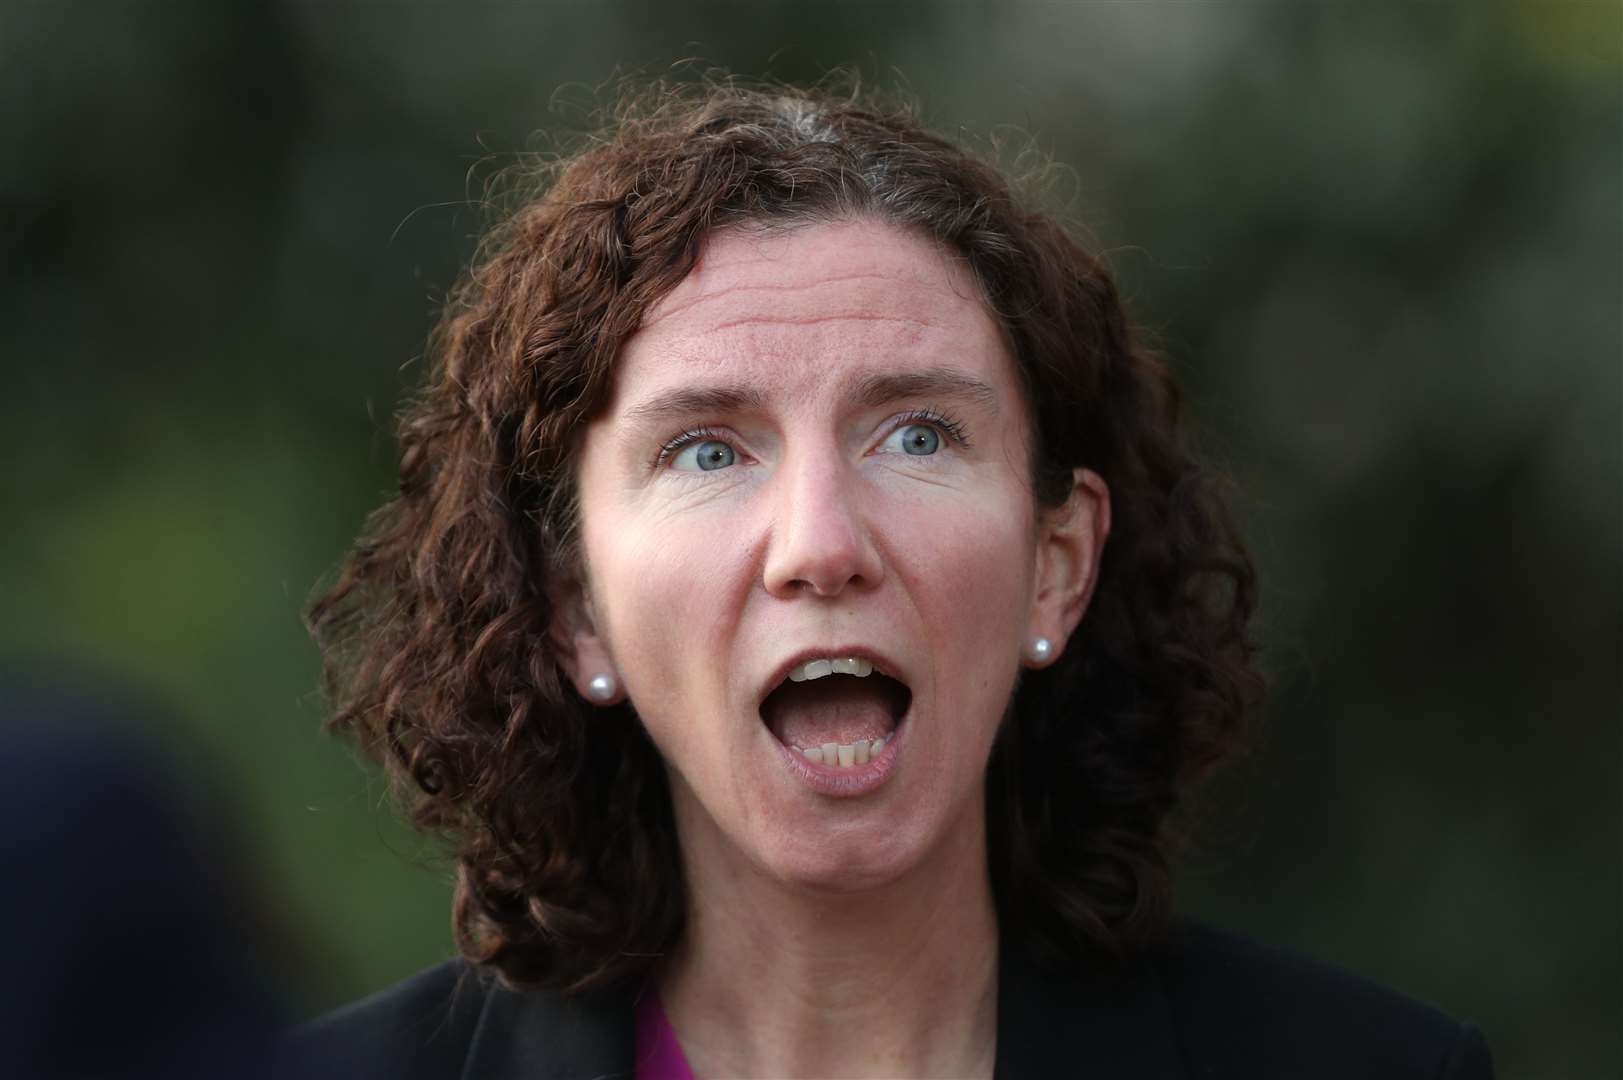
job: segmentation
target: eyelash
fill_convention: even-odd
[[[945,412],[929,408],[911,410],[893,419],[892,431],[916,423],[927,423],[937,428],[959,447],[968,447],[970,442],[967,432],[962,422]],[[688,445],[709,440],[727,441],[725,434],[709,427],[697,427],[685,431],[669,440],[661,446],[653,465],[656,469],[663,466],[675,455]]]
[[[964,424],[946,412],[933,409],[919,409],[909,411],[896,418],[893,430],[916,423],[927,423],[941,430],[952,441],[961,447],[967,447],[971,444]]]
[[[679,451],[692,443],[713,440],[726,441],[725,436],[714,429],[706,427],[700,427],[687,430],[669,440],[661,447],[653,464],[656,468],[664,465]]]

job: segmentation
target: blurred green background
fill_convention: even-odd
[[[1140,317],[1162,333],[1215,452],[1239,478],[1265,585],[1261,633],[1275,682],[1265,752],[1227,788],[1226,811],[1184,870],[1184,910],[1367,974],[1484,1026],[1506,1077],[1623,1075],[1623,808],[1620,804],[1623,625],[1623,17],[1617,4],[753,3],[360,4],[186,1],[80,6],[22,2],[0,16],[0,67],[10,139],[0,164],[6,258],[0,264],[0,448],[8,465],[0,509],[0,656],[65,658],[141,682],[179,717],[162,738],[231,791],[247,835],[210,853],[252,875],[271,969],[308,1013],[371,990],[449,954],[447,863],[390,820],[378,778],[322,733],[316,659],[299,610],[392,484],[391,414],[419,372],[423,340],[479,229],[478,180],[547,131],[567,134],[615,71],[660,71],[683,56],[797,81],[844,63],[920,96],[929,122],[946,132],[1035,140],[1068,167],[1056,196],[1108,252]]]

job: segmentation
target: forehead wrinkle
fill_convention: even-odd
[[[847,313],[839,313],[804,317],[786,316],[775,316],[760,314],[746,316],[708,327],[712,333],[747,325],[784,325],[809,326],[832,322],[886,322],[926,328],[935,328],[937,324],[927,320],[895,315],[870,315]]]
[[[671,300],[683,290],[680,285],[654,305],[649,314],[648,322],[678,314],[702,303],[729,295],[741,295],[759,292],[796,292],[814,288],[820,285],[869,280],[896,281],[904,280],[920,284],[931,285],[937,284],[925,277],[901,277],[892,274],[876,273],[855,273],[851,274],[820,278],[812,282],[783,284],[759,283],[744,283],[726,284],[679,301]]]

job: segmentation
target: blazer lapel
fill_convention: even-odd
[[[1138,1080],[1187,1080],[1168,1002],[1151,965],[1139,963],[1117,973],[1101,968],[1081,976],[1044,973],[1013,943],[1005,943],[1000,961],[998,1035],[995,1070],[996,1080],[1042,1080],[1071,1075],[1130,1076]],[[593,995],[569,999],[546,992],[513,993],[494,983],[490,985],[468,1052],[461,1080],[631,1080],[634,1076],[634,1010],[629,996]]]
[[[1185,1080],[1186,1075],[1168,1002],[1151,966],[1140,962],[1116,974],[1102,969],[1078,976],[1042,973],[1013,943],[1006,940],[1000,960],[998,1022],[995,1074],[997,1080],[1022,1080],[1082,1075],[1107,1077],[1130,1076],[1138,1080]]]
[[[605,1080],[634,1077],[634,1039],[633,1008],[628,997],[604,994],[567,998],[547,992],[515,993],[492,983],[470,1046],[461,1080]]]

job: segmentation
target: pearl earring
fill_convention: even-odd
[[[607,703],[616,695],[617,689],[616,682],[613,676],[606,673],[595,675],[589,682],[587,688],[587,693],[590,698],[599,703]]]
[[[1044,664],[1051,658],[1053,651],[1052,641],[1044,637],[1038,637],[1032,640],[1029,649],[1029,657],[1033,663]]]

